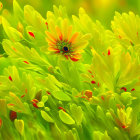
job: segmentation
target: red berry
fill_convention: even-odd
[[[13,121],[17,118],[17,112],[13,111],[10,111],[10,120]]]
[[[91,81],[92,84],[96,84],[96,82],[95,81]]]

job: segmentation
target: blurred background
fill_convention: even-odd
[[[110,22],[113,18],[115,11],[121,12],[125,12],[132,11],[136,14],[139,14],[140,12],[140,0],[17,0],[21,6],[22,8],[27,4],[31,5],[45,17],[48,10],[52,10],[52,6],[55,5],[61,5],[66,6],[69,17],[70,16],[73,14],[78,15],[78,11],[79,7],[83,7],[86,11],[92,18],[94,20],[100,20],[102,23],[106,28],[110,28]],[[12,1],[14,0],[1,0],[2,4],[3,2],[3,7],[9,9],[7,10],[12,10]]]

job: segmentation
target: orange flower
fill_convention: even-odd
[[[46,31],[47,38],[46,39],[48,43],[49,47],[48,50],[54,52],[56,54],[62,54],[66,59],[70,59],[69,58],[73,61],[78,61],[81,57],[81,53],[86,46],[88,42],[87,39],[88,36],[86,35],[82,35],[78,32],[76,32],[72,34],[72,26],[68,26],[68,22],[67,19],[65,19],[61,21],[61,26],[62,28],[57,27],[59,26],[54,26],[50,24],[49,25],[49,31]]]

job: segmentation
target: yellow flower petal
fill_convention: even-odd
[[[60,28],[57,26],[56,27],[57,34],[60,40],[64,39],[63,38]]]
[[[48,50],[51,51],[59,51],[59,49],[52,47],[48,47]]]
[[[62,30],[63,40],[67,40],[68,30],[68,20],[66,19],[64,19],[62,23]]]
[[[51,41],[52,40],[56,42],[56,38],[49,32],[47,31],[45,32],[48,37],[48,39],[49,37]]]
[[[72,46],[74,50],[83,49],[85,48],[88,43],[87,41],[81,41],[81,42],[73,44]]]
[[[73,25],[69,26],[67,35],[67,39],[68,41],[70,37],[72,32],[72,26]]]
[[[76,33],[74,33],[69,42],[72,43],[74,43],[77,38],[79,34],[77,31]]]

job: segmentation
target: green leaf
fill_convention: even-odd
[[[131,131],[134,132],[130,135],[133,137],[139,134],[140,134],[140,124],[138,124],[134,130]]]
[[[11,96],[7,97],[9,101],[13,103],[15,105],[13,106],[8,106],[8,108],[13,109],[14,109],[14,111],[18,112],[19,110],[23,112],[23,113],[30,114],[31,113],[29,109],[28,107],[27,109],[27,105],[26,107],[24,103],[23,104],[20,98],[16,96],[17,95],[11,92],[8,94]]]
[[[103,109],[99,106],[97,106],[97,114],[101,117],[102,116],[103,118],[104,114]]]
[[[0,99],[0,115],[2,115],[6,117],[7,115],[7,110],[6,99]]]
[[[21,21],[23,21],[24,14],[23,11],[19,5],[16,0],[13,0],[13,9],[15,17],[16,17]]]
[[[103,134],[99,131],[94,131],[93,134],[93,139],[96,140],[101,140],[101,138]]]
[[[62,84],[52,75],[48,74],[48,78],[50,79],[52,83],[58,87],[62,88]]]
[[[124,92],[122,93],[121,94],[121,98],[124,104],[131,104],[133,99],[133,97],[132,97],[130,92]]]
[[[47,27],[45,23],[46,22],[44,18],[31,6],[27,5],[24,7],[24,17],[27,23],[32,26],[39,30],[40,32],[40,30],[43,31],[42,34],[44,32],[45,35],[45,29],[46,31]]]
[[[77,89],[78,90],[80,90],[81,87],[80,76],[78,69],[79,67],[78,63],[77,65],[74,63],[66,61],[61,61],[63,60],[59,59],[58,62],[59,67],[62,75],[65,79],[70,85],[71,86]]]
[[[67,15],[66,8],[61,6],[60,4],[59,8],[54,5],[53,7],[54,13],[54,14],[56,17],[60,17],[67,18]]]
[[[52,94],[56,99],[63,101],[70,101],[71,99],[67,94],[62,91],[53,91]]]
[[[64,122],[66,124],[73,125],[71,124],[75,124],[75,122],[70,115],[62,110],[59,111],[59,116],[63,123]]]
[[[9,40],[16,41],[20,41],[23,37],[21,33],[15,29],[16,28],[11,27],[7,20],[3,17],[2,18],[2,23],[4,30],[9,38],[11,39]]]
[[[50,108],[48,107],[43,108],[46,110],[44,111],[50,111]]]
[[[111,139],[108,135],[106,130],[104,134],[99,131],[94,131],[93,134],[93,139],[96,140],[111,140]]]
[[[93,56],[93,62],[92,62],[95,73],[98,75],[99,81],[103,81],[101,82],[107,85],[106,86],[111,90],[114,90],[113,79],[114,78],[110,75],[112,75],[112,71],[110,70],[110,66],[108,66],[105,60],[106,59],[103,59],[101,55],[100,55],[94,50],[92,50]],[[104,74],[102,70],[106,71],[104,72]]]
[[[42,102],[38,102],[37,106],[40,107],[44,107],[44,103]]]
[[[75,136],[71,130],[67,131],[69,132],[65,132],[65,139],[68,140],[76,140]]]
[[[105,131],[104,135],[103,135],[101,140],[111,140],[111,139],[108,135],[107,131]]]
[[[26,47],[20,43],[19,42],[15,42],[15,43],[7,39],[4,39],[2,43],[3,47],[7,54],[13,57],[20,58],[18,57],[23,58],[32,62],[34,62],[34,63],[39,65],[40,66],[48,65],[48,62],[40,56],[40,54],[33,48],[29,49],[31,48]]]
[[[53,123],[54,121],[46,112],[41,110],[41,114],[42,118],[48,122],[49,122]]]
[[[83,113],[81,107],[76,105],[77,104],[72,104],[71,106],[70,104],[70,109],[73,117],[78,125],[80,125],[82,121],[83,115]]]
[[[23,120],[19,120],[15,119],[14,122],[14,124],[18,132],[22,135],[24,134],[24,121]]]
[[[48,100],[48,96],[46,95],[43,96],[41,101],[44,103]]]

